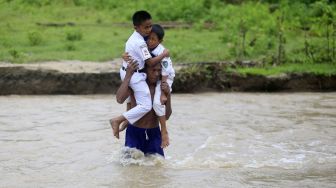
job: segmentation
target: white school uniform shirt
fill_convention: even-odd
[[[170,88],[170,91],[172,91],[172,86],[175,75],[175,70],[173,69],[172,62],[170,58],[171,57],[166,57],[161,60],[162,72],[161,74],[164,76],[168,76],[167,82]],[[165,105],[162,105],[160,100],[161,92],[161,81],[158,81],[155,90],[153,105],[153,108],[156,114],[156,115],[160,117],[165,115],[166,113],[166,109]],[[159,44],[152,52],[153,55],[157,56],[163,53],[164,49],[165,49],[163,45],[161,44]]]
[[[151,58],[147,45],[143,37],[136,31],[134,31],[132,35],[129,38],[126,43],[125,52],[128,52],[131,57],[135,60],[136,60],[139,65],[139,69],[143,69],[145,64],[145,60]],[[127,62],[123,61],[123,65],[126,69],[127,66]]]
[[[129,111],[123,113],[123,116],[132,124],[137,121],[146,114],[152,109],[152,102],[150,92],[148,86],[146,82],[146,77],[147,77],[146,73],[140,72],[134,72],[129,83],[129,85],[134,92],[134,96],[136,100],[137,105]],[[143,69],[145,64],[145,60],[151,58],[148,48],[144,39],[138,32],[134,31],[134,32],[129,38],[126,43],[125,51],[128,52],[131,57],[139,63],[139,69]],[[122,81],[125,77],[126,71],[121,68],[120,70],[120,74]],[[127,69],[127,62],[123,61],[123,67]]]
[[[162,69],[162,74],[163,76],[167,76],[171,79],[173,79],[175,76],[175,70],[174,70],[172,65],[172,61],[170,57],[166,57],[161,60]],[[158,56],[158,55],[162,54],[165,48],[162,44],[159,44],[152,52],[153,55]]]

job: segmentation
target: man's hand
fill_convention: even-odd
[[[167,96],[170,92],[170,88],[167,82],[161,82],[161,91]]]
[[[136,72],[134,71],[138,69],[138,65],[137,61],[133,60],[131,60],[128,64],[126,70],[126,75],[133,75],[133,73]]]
[[[122,59],[128,63],[132,61],[133,60],[132,57],[127,53],[129,52],[126,52],[122,54]]]
[[[168,132],[166,131],[161,131],[161,139],[162,137],[161,144],[161,148],[165,148],[169,146],[169,139]]]

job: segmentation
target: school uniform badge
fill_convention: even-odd
[[[162,67],[166,69],[168,68],[168,61],[162,61]]]
[[[146,44],[145,44],[141,46],[140,47],[141,51],[144,58],[146,59],[151,58],[151,56],[149,52]]]

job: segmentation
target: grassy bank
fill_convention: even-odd
[[[335,72],[336,50],[336,4],[325,0],[312,1],[259,1],[225,0],[157,1],[153,0],[145,1],[138,1],[126,0],[122,2],[110,0],[91,1],[87,0],[62,0],[58,1],[46,0],[0,0],[0,61],[19,63],[54,60],[106,61],[119,57],[124,50],[124,43],[133,31],[130,19],[134,11],[141,9],[146,9],[152,14],[154,22],[163,22],[170,21],[186,23],[192,25],[191,28],[181,28],[167,29],[164,43],[166,47],[170,49],[174,62],[198,62],[246,60],[252,60],[262,62],[266,68],[270,65],[283,65],[276,68],[239,69],[243,73],[247,72],[265,74],[271,74],[288,69],[292,71],[309,71],[320,73],[330,74]]]

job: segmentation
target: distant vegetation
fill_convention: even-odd
[[[258,62],[264,66],[270,65],[274,66],[291,63],[302,64],[327,64],[334,69],[336,62],[336,2],[332,0],[298,0],[294,1],[286,0],[279,1],[275,0],[190,0],[186,1],[176,0],[163,1],[155,0],[140,1],[128,0],[121,1],[111,0],[0,0],[0,61],[8,61],[17,63],[52,60],[74,59],[78,60],[105,61],[120,57],[124,49],[124,43],[132,32],[131,17],[134,11],[142,9],[149,11],[152,15],[154,22],[172,22],[189,24],[192,28],[174,28],[166,30],[165,46],[171,50],[171,55],[175,62],[242,61],[246,60]]]

